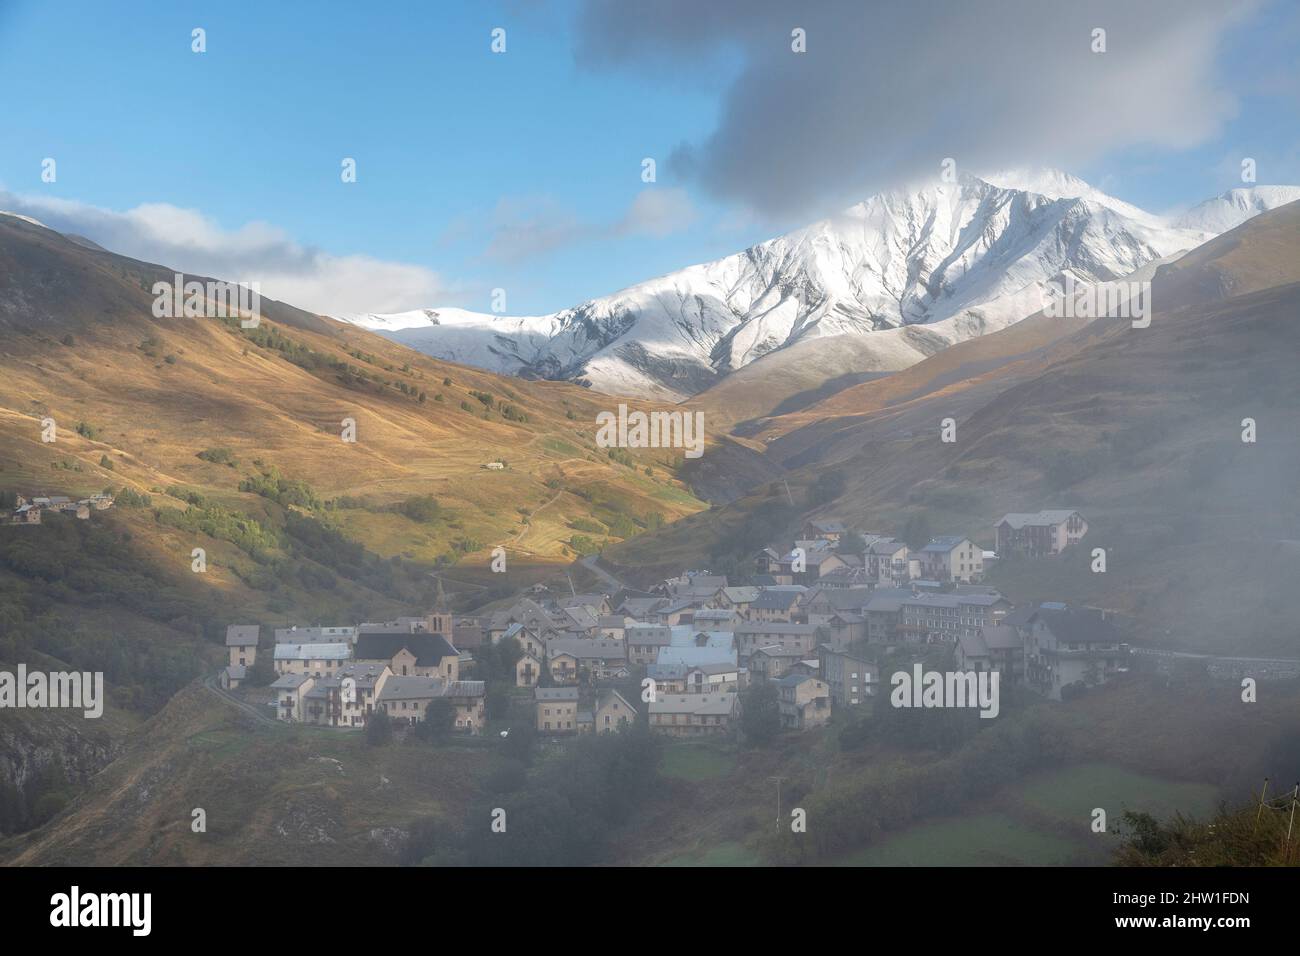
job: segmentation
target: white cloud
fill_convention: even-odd
[[[199,211],[161,203],[143,204],[122,212],[64,199],[0,192],[0,208],[36,219],[57,231],[82,236],[116,253],[188,273],[230,280],[259,282],[262,295],[314,312],[338,316],[369,312],[400,312],[452,297],[452,292],[434,271],[421,266],[380,260],[364,255],[337,255],[296,242],[281,229],[264,222],[251,222],[235,230],[226,230]]]
[[[593,69],[639,69],[656,79],[684,67],[704,75],[739,57],[742,67],[721,98],[718,123],[712,133],[676,149],[669,167],[719,199],[738,201],[766,216],[808,218],[901,182],[936,173],[945,156],[967,170],[1045,165],[1071,169],[1132,146],[1184,149],[1211,139],[1235,113],[1238,91],[1216,69],[1223,35],[1258,5],[1254,0],[1231,5],[1215,0],[1095,0],[1085,3],[1026,0],[975,3],[968,0],[834,0],[800,5],[781,0],[666,0],[653,4],[585,0],[577,20],[577,59]],[[790,32],[796,27],[806,30],[806,53],[792,52]],[[1106,30],[1106,52],[1092,53],[1092,32]]]

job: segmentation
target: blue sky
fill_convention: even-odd
[[[332,273],[334,280],[285,286],[305,296],[379,310],[451,303],[485,310],[490,288],[506,288],[512,314],[552,311],[661,273],[732,252],[890,184],[890,171],[869,163],[818,167],[816,126],[790,132],[788,103],[756,116],[746,98],[761,51],[784,49],[787,13],[761,2],[747,15],[673,33],[671,1],[639,21],[596,2],[373,4],[0,2],[0,84],[4,105],[0,192],[38,202],[68,200],[59,222],[74,222],[83,203],[106,216],[139,210],[134,225],[156,231],[175,223],[173,257],[222,245]],[[1185,206],[1237,185],[1240,156],[1257,158],[1260,182],[1300,183],[1300,22],[1295,4],[1278,2],[1230,23],[1206,12],[1205,29],[1180,40],[1202,85],[1163,89],[1155,108],[1167,116],[1215,93],[1214,120],[1198,124],[1195,106],[1148,137],[1139,124],[1104,137],[1077,162],[1055,163],[1153,212]],[[800,185],[792,209],[728,164],[729,135],[749,122],[772,138],[743,156],[746,164],[796,163],[777,172]],[[865,151],[880,152],[921,137],[896,119],[820,103],[796,111],[831,130],[866,121],[877,127]],[[89,214],[83,231],[113,248],[130,243],[128,228]],[[1002,159],[976,129],[962,148],[983,160]],[[1114,99],[1085,108],[1077,122],[1098,122]],[[812,20],[809,54],[835,25]],[[907,97],[884,80],[863,98]],[[340,182],[342,158],[357,159],[357,183]],[[657,159],[658,183],[642,183],[642,158]],[[507,53],[492,54],[490,31],[505,27]],[[194,27],[207,30],[207,53],[190,51]],[[56,183],[39,178],[44,157],[58,160]],[[1123,28],[1110,31],[1115,63],[1125,54]],[[1136,63],[1130,83],[1142,83],[1160,68]],[[861,148],[851,139],[828,141],[825,151]],[[144,243],[125,251],[142,256],[164,245]],[[1055,122],[1069,124],[1073,106],[1064,102]],[[373,290],[344,291],[342,286],[370,281]]]

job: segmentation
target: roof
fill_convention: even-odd
[[[433,677],[393,676],[385,682],[379,698],[382,702],[386,700],[479,697],[485,696],[485,681],[448,681],[442,678]]]
[[[883,556],[891,556],[895,554],[900,550],[906,550],[907,546],[905,542],[888,539],[882,539],[871,542],[868,546],[867,551],[872,554]]]
[[[626,598],[616,610],[630,614],[635,618],[649,613],[666,601],[662,597]]]
[[[698,671],[704,674],[709,675],[726,674],[738,672],[739,668],[737,664],[729,662],[707,662],[698,664],[692,665],[687,669],[688,673],[692,671]]]
[[[1123,636],[1114,625],[1106,619],[1100,610],[1089,608],[1044,609],[1040,610],[1039,621],[1051,631],[1058,641],[1066,643],[1120,643]]]
[[[274,646],[273,659],[277,661],[288,660],[348,660],[351,654],[351,647],[346,643],[320,643],[292,644],[285,643]]]
[[[367,633],[359,636],[355,648],[354,658],[359,661],[389,661],[404,648],[414,655],[416,666],[438,666],[444,657],[457,657],[458,653],[446,638],[440,634],[424,632],[407,633]]]
[[[545,688],[539,687],[534,690],[535,701],[568,701],[577,702],[579,695],[578,687],[563,687]]]
[[[798,601],[802,592],[791,589],[782,589],[766,588],[751,605],[752,610],[787,610]]]
[[[788,658],[801,659],[804,652],[801,648],[787,648],[782,645],[777,645],[773,644],[757,648],[752,652],[754,655],[761,654],[767,657],[780,658]]]
[[[655,664],[661,667],[668,665],[677,664],[687,668],[709,663],[736,663],[736,650],[730,646],[707,646],[699,647],[693,646],[679,646],[661,647],[658,652]]]
[[[897,613],[904,602],[909,600],[914,596],[909,589],[890,589],[879,589],[874,592],[863,607],[864,613],[876,612]]]
[[[677,695],[663,695],[648,703],[650,713],[675,713],[701,715],[729,715],[733,710],[737,694],[727,692]]]
[[[585,630],[589,630],[598,626],[598,617],[588,605],[577,604],[561,608],[561,618],[559,622],[560,626]]]
[[[998,524],[1005,523],[1018,530],[1026,526],[1057,525],[1063,523],[1073,516],[1080,513],[1074,509],[1051,509],[1030,513],[1007,513]]]
[[[232,665],[228,665],[225,670],[229,678],[233,680],[241,680],[245,679],[247,672],[247,668],[243,665],[236,664]]]
[[[939,553],[947,553],[968,540],[965,536],[953,535],[935,537],[921,549],[922,552]]]
[[[1022,647],[1023,643],[1015,627],[1003,624],[983,628],[981,632],[986,647],[990,650],[997,650],[1016,649]]]
[[[226,646],[255,646],[259,643],[260,625],[228,625],[226,633]]]
[[[770,682],[777,687],[795,687],[806,681],[815,681],[820,679],[813,676],[804,674],[789,674],[780,678],[774,679]]]
[[[268,686],[272,689],[296,689],[308,681],[313,680],[309,675],[301,674],[283,674]]]
[[[576,638],[557,638],[547,642],[546,651],[548,659],[564,654],[570,655],[579,660],[626,660],[626,647],[624,641]]]
[[[627,627],[625,631],[625,639],[626,643],[662,645],[666,646],[672,642],[672,630],[668,625],[650,624],[640,624]]]
[[[728,600],[734,603],[746,604],[755,600],[761,592],[757,586],[736,586],[723,588],[723,592]]]
[[[735,635],[752,634],[759,634],[763,635],[774,634],[811,635],[816,633],[816,626],[811,624],[788,623],[778,622],[746,622],[738,625],[735,630]]]
[[[629,622],[636,623],[633,619],[620,614],[614,615],[603,615],[598,618],[598,626],[602,628],[626,628]]]
[[[596,709],[599,709],[610,703],[612,698],[616,698],[634,715],[637,713],[636,708],[632,705],[615,689],[604,689],[598,695]]]
[[[989,648],[983,638],[978,634],[970,635],[963,633],[958,636],[958,642],[963,653],[967,657],[977,657],[981,658],[989,656]]]

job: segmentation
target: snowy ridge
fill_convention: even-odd
[[[350,320],[433,356],[510,374],[581,381],[608,393],[679,399],[700,392],[721,377],[769,353],[810,337],[844,334],[880,334],[881,360],[887,368],[902,368],[954,342],[1000,329],[1039,310],[1047,283],[1058,283],[1069,273],[1078,281],[1117,280],[1150,262],[1189,250],[1226,228],[1282,201],[1288,186],[1232,191],[1172,223],[1107,195],[1075,177],[1055,170],[1011,170],[918,189],[881,193],[835,216],[710,263],[693,266],[547,316],[508,317],[453,309],[427,309],[395,315],[366,315]]]

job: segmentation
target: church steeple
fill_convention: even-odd
[[[441,575],[435,576],[436,590],[433,610],[427,615],[427,626],[429,631],[443,635],[451,643],[453,639],[454,624],[453,617],[444,590]]]

